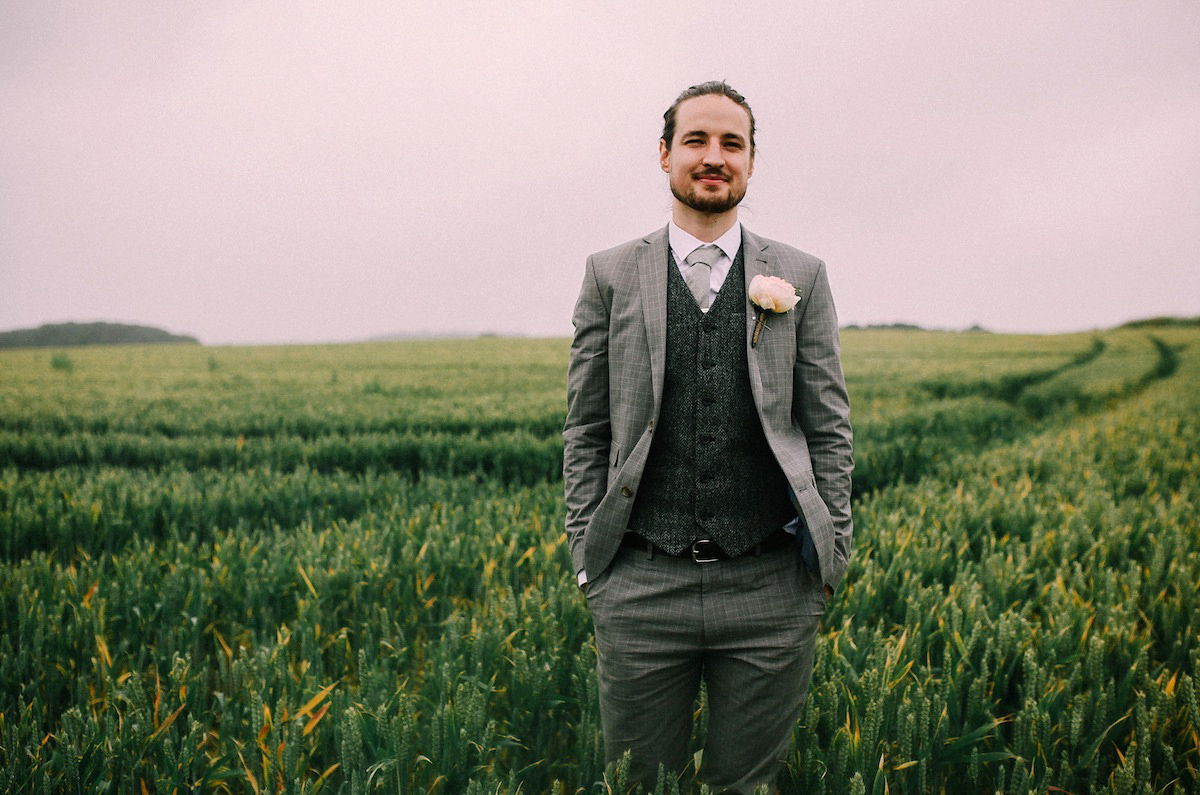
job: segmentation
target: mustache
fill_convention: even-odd
[[[693,179],[718,178],[728,182],[731,178],[731,176],[723,170],[719,168],[708,168],[693,174]]]

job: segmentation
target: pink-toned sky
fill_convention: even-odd
[[[756,232],[791,243],[826,259],[843,323],[914,322],[934,327],[1046,332],[1104,327],[1151,314],[1200,314],[1200,4],[1193,2],[729,2],[395,0],[179,2],[175,0],[0,0],[0,330],[68,320],[106,320],[156,325],[215,344],[338,341],[407,332],[566,335],[586,255],[662,226],[669,218],[669,193],[656,159],[662,112],[682,87],[724,77],[748,97],[759,119],[758,159],[741,220]]]

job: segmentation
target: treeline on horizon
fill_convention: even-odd
[[[188,335],[176,335],[159,328],[132,324],[101,322],[80,323],[68,323],[44,324],[36,328],[0,332],[0,348],[73,347],[95,345],[149,344],[202,344],[196,337]],[[1156,316],[1126,322],[1115,328],[1123,329],[1200,326],[1200,317]],[[907,321],[882,324],[847,324],[843,330],[927,331],[931,329]],[[992,333],[989,329],[977,324],[962,330],[969,333]]]
[[[1187,327],[1200,326],[1200,316],[1189,317],[1173,316],[1154,316],[1125,322],[1114,327],[1116,329],[1156,328],[1166,327]],[[915,323],[905,322],[874,324],[849,324],[842,327],[843,330],[881,330],[904,331],[929,331],[940,330],[925,327]],[[974,324],[960,331],[974,333],[991,333],[990,329],[978,324]],[[954,329],[948,331],[959,331]]]
[[[144,344],[199,344],[199,340],[193,336],[173,334],[155,327],[119,323],[97,322],[84,323],[66,322],[68,323],[45,324],[36,328],[0,332],[0,348],[67,347],[94,345]]]

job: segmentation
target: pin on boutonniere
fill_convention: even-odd
[[[765,276],[760,274],[753,277],[748,288],[748,294],[751,301],[756,306],[757,318],[751,340],[752,347],[756,347],[768,312],[775,314],[783,314],[791,310],[799,301],[801,297],[800,291],[784,279],[773,276]]]

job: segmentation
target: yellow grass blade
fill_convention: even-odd
[[[112,660],[108,650],[107,645],[103,637],[99,635],[95,635],[98,653],[108,667],[112,667]]]
[[[260,789],[256,778],[246,764],[244,759],[240,750],[238,750],[237,753],[247,778],[255,795],[259,795]]]
[[[335,763],[328,768],[314,783],[314,788],[324,782],[340,765],[340,763]]]
[[[322,689],[314,696],[297,712],[295,717],[299,718],[303,717],[311,712],[321,700],[325,698],[340,681],[340,679]]]
[[[180,705],[174,712],[170,714],[147,740],[147,746],[164,733],[169,728],[182,712],[186,705]]]
[[[311,581],[305,572],[301,564],[297,560],[297,568],[307,587],[314,597],[318,599],[320,598],[316,590]]]
[[[328,702],[321,707],[321,708],[306,724],[302,732],[303,736],[308,736],[315,728],[318,722],[322,719],[329,709],[332,702]]]
[[[161,702],[161,683],[157,668],[155,670],[155,694],[153,706],[153,721],[156,731],[159,726],[159,710]]]
[[[220,633],[215,629],[213,629],[213,633],[221,646],[227,658],[227,662],[232,663],[232,651]]]

